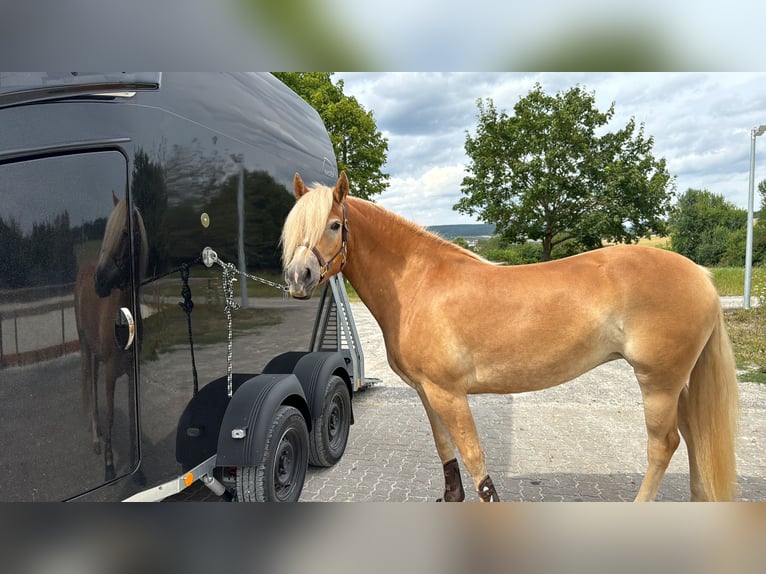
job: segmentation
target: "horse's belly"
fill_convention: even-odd
[[[552,344],[547,346],[543,341],[536,345],[525,345],[521,348],[511,348],[499,349],[490,354],[481,354],[476,357],[475,371],[475,379],[469,386],[469,393],[511,393],[545,389],[567,382],[589,371],[599,365],[621,357],[615,345],[604,342],[585,339],[580,341],[573,341],[568,344]]]

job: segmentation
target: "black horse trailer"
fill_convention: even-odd
[[[334,185],[338,174],[331,141],[316,111],[270,74],[158,73],[0,73],[0,464],[0,501],[103,500],[163,500],[191,487],[239,501],[294,501],[300,497],[307,465],[331,466],[343,455],[352,421],[352,394],[365,385],[363,358],[343,281],[334,278],[314,303],[287,300],[282,289],[279,241],[283,220],[294,202],[291,183],[296,170],[308,180]]]

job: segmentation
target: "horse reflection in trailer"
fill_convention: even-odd
[[[148,246],[145,227],[139,211],[134,208],[134,232],[129,229],[129,211],[125,199],[119,200],[113,191],[114,209],[108,218],[98,260],[85,262],[79,267],[74,292],[74,309],[80,348],[82,371],[82,387],[83,408],[89,413],[94,453],[100,454],[103,447],[105,482],[116,478],[113,456],[111,436],[114,419],[114,395],[117,378],[123,375],[129,376],[129,426],[136,426],[134,369],[132,363],[132,354],[127,352],[135,338],[136,325],[129,321],[122,321],[130,312],[130,280],[131,252],[136,254],[139,279],[143,279],[146,271]],[[99,420],[98,383],[99,366],[103,366],[106,394],[104,398],[106,411],[103,430]],[[115,322],[126,325],[128,332],[120,341],[115,341]],[[130,433],[130,459],[136,461],[139,456],[134,434]]]

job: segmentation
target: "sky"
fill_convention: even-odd
[[[539,82],[545,91],[552,94],[578,85],[595,94],[597,108],[603,112],[614,102],[615,114],[607,127],[611,130],[622,129],[631,117],[644,126],[646,135],[654,137],[654,156],[666,158],[669,173],[675,176],[676,193],[680,194],[690,188],[705,189],[721,195],[739,207],[747,208],[752,127],[766,124],[766,73],[534,73],[512,72],[456,73],[381,73],[336,73],[334,80],[343,79],[345,94],[356,98],[368,110],[372,110],[378,128],[388,140],[388,160],[382,171],[390,175],[390,187],[376,198],[376,202],[422,225],[477,223],[477,219],[456,212],[452,208],[461,196],[460,186],[468,160],[464,150],[466,132],[475,135],[478,118],[477,98],[492,98],[497,109],[513,114],[513,106]],[[766,177],[766,134],[756,139],[755,184]],[[755,210],[759,208],[759,193],[755,190]]]

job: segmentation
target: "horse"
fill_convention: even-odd
[[[691,500],[733,500],[736,496],[735,442],[739,403],[735,364],[719,298],[707,271],[679,254],[655,248],[632,245],[611,246],[559,260],[520,266],[498,266],[433,234],[372,202],[349,196],[349,181],[343,172],[334,187],[315,184],[308,189],[298,173],[294,178],[295,203],[284,223],[281,242],[285,279],[292,297],[305,300],[331,276],[342,271],[381,328],[391,369],[416,391],[425,408],[444,473],[444,501],[461,501],[465,498],[455,446],[483,502],[500,500],[488,471],[467,395],[479,393],[517,393],[549,388],[571,380],[602,364],[622,357],[632,366],[642,394],[647,436],[647,467],[635,501],[654,501],[670,460],[680,442],[679,429],[688,449]]]
[[[107,221],[98,260],[85,262],[79,268],[75,284],[74,299],[75,316],[80,346],[83,408],[90,417],[94,454],[100,454],[102,438],[100,429],[97,387],[100,363],[104,365],[106,397],[106,416],[103,437],[105,482],[115,478],[115,472],[111,438],[114,415],[114,396],[116,381],[122,375],[129,376],[129,415],[131,424],[135,424],[135,389],[133,353],[117,347],[114,335],[114,323],[116,314],[121,307],[129,307],[131,303],[129,286],[132,257],[136,257],[138,262],[139,282],[146,269],[148,256],[148,245],[145,227],[140,212],[134,208],[133,233],[130,232],[129,211],[125,200],[120,200],[112,193],[114,207]],[[135,432],[130,432],[131,456],[137,457],[137,447],[135,443]]]

